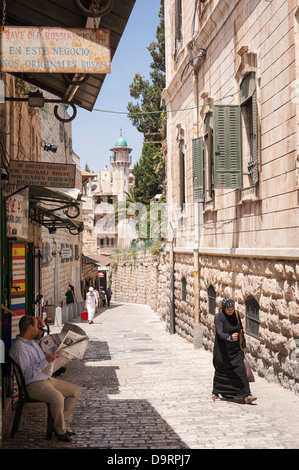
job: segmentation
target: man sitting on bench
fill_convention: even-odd
[[[37,319],[30,315],[25,315],[21,317],[19,324],[20,333],[17,337],[9,352],[10,357],[20,366],[25,380],[29,397],[50,404],[50,409],[55,433],[59,441],[69,442],[72,440],[70,436],[76,434],[66,429],[66,425],[80,396],[81,391],[79,387],[66,381],[49,376],[44,370],[48,365],[56,359],[57,353],[50,354],[46,357],[43,351],[34,339],[38,334],[38,328]]]

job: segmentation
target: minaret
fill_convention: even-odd
[[[128,148],[126,140],[122,136],[122,129],[120,129],[120,136],[115,143],[114,147],[109,150],[113,152],[113,154],[111,157],[111,164],[113,168],[113,191],[112,191],[114,195],[121,195],[125,192],[129,192],[129,168],[131,164],[131,156],[129,155],[132,150],[131,148]]]

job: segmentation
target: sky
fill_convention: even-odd
[[[132,124],[126,114],[115,114],[96,111],[96,109],[120,112],[127,112],[127,105],[129,101],[136,102],[129,94],[129,86],[132,82],[136,73],[140,73],[145,79],[149,79],[150,65],[152,58],[147,48],[152,41],[156,41],[156,29],[160,22],[159,16],[160,0],[136,0],[132,12],[111,63],[111,74],[107,74],[92,112],[77,107],[77,116],[72,122],[73,149],[80,159],[81,169],[85,169],[86,162],[90,170],[96,172],[107,165],[111,170],[110,161],[111,149],[119,137],[121,127],[123,136],[132,152],[132,168],[141,156],[143,137]]]

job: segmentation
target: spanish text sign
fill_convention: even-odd
[[[111,69],[110,40],[110,31],[105,29],[97,29],[75,28],[71,29],[51,27],[24,27],[6,26],[0,30],[1,37],[0,68],[0,72],[63,73],[99,73],[103,74],[110,73]]]

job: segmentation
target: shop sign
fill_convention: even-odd
[[[61,249],[61,256],[63,259],[67,259],[71,258],[72,254],[72,249],[70,247],[66,247]]]
[[[0,30],[1,38],[0,65],[0,72],[20,72],[43,73],[79,73],[106,74],[111,72],[110,35],[110,31],[105,29],[71,28],[47,27],[26,27],[6,26]]]
[[[11,186],[6,184],[3,188],[3,194],[6,199],[7,230],[7,237],[15,237],[23,239],[28,239],[28,223],[29,201],[29,189],[24,189],[21,191],[14,193],[18,190],[16,186]]]
[[[98,272],[98,276],[101,278],[105,277],[104,276],[103,272],[99,271],[101,272]]]
[[[9,166],[9,184],[13,184],[27,186],[41,186],[46,187],[69,188],[75,188],[76,164],[70,164],[43,162],[35,162],[11,160]]]

